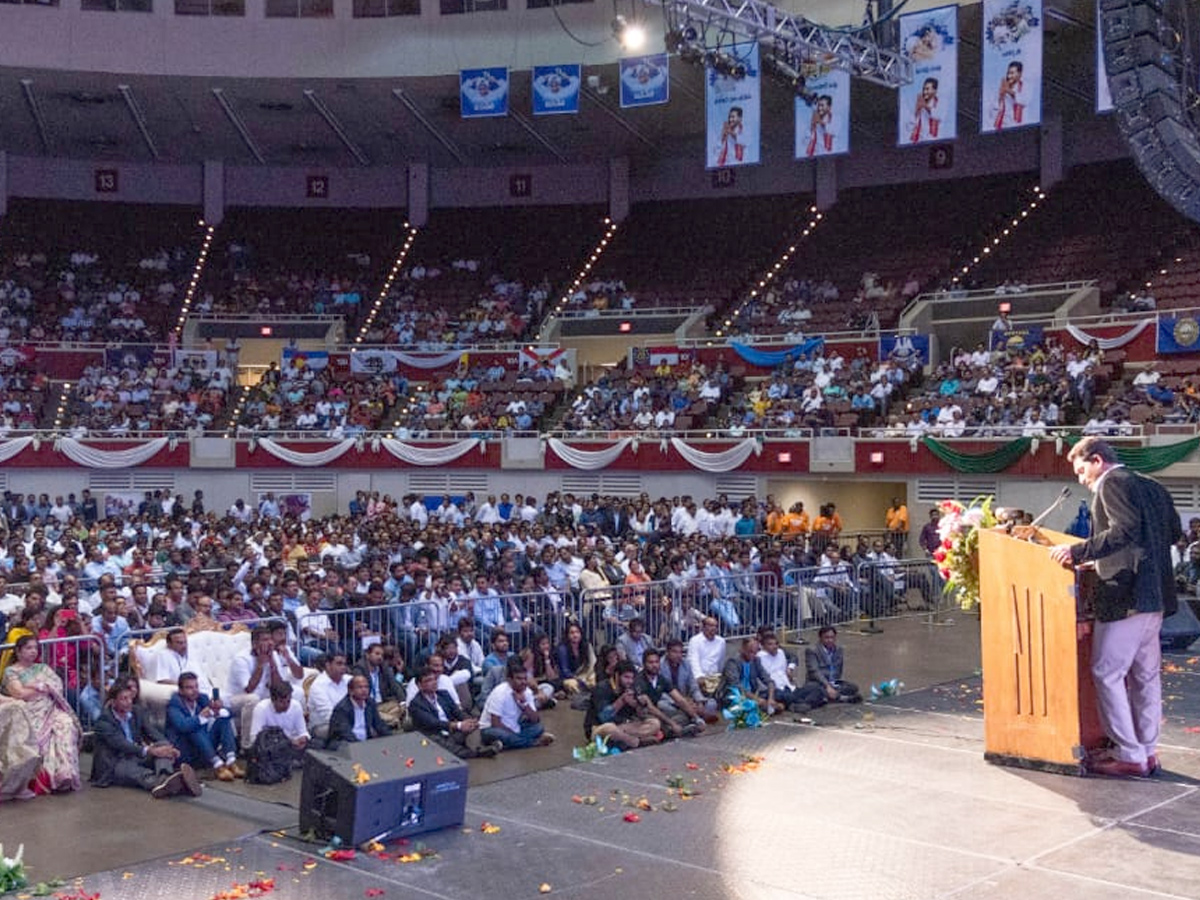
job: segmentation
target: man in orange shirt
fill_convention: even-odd
[[[885,526],[888,531],[892,546],[892,551],[899,559],[905,556],[909,526],[908,509],[898,496],[892,499],[892,505],[885,513]]]
[[[795,502],[783,520],[782,527],[782,533],[789,536],[806,535],[810,529],[810,523],[808,514],[804,512],[803,502]]]
[[[812,526],[813,538],[813,552],[822,553],[830,544],[835,543],[843,527],[842,520],[836,510],[836,506],[831,502],[822,506],[819,514]]]

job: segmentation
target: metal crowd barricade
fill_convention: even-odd
[[[777,627],[784,623],[785,598],[774,572],[730,572],[726,575],[693,577],[589,589],[576,595],[569,616],[583,627],[586,637],[596,646],[613,643],[632,619],[639,618],[645,622],[645,631],[651,642],[659,646],[674,638],[685,640],[700,630],[703,617],[710,615],[717,617],[724,637],[750,636],[762,625]]]
[[[835,568],[819,566],[787,569],[784,574],[784,592],[787,598],[785,617],[787,628],[798,631],[814,625],[839,624],[850,621],[861,613],[861,592],[852,567],[846,562]]]
[[[947,607],[943,581],[935,563],[925,558],[863,562],[857,565],[856,579],[862,595],[863,613],[873,620],[906,616],[915,613],[928,613],[931,619]]]
[[[484,598],[473,597],[470,593],[452,603],[449,618],[451,627],[457,628],[458,621],[468,616],[476,622],[476,637],[487,654],[491,636],[498,627],[508,635],[510,653],[517,653],[531,645],[534,637],[543,633],[549,636],[554,646],[561,640],[570,609],[570,597],[556,592],[537,591],[526,593],[498,594]]]
[[[107,649],[103,640],[93,633],[73,636],[39,639],[40,661],[51,667],[63,684],[65,698],[79,719],[85,731],[90,731],[92,725],[102,712],[105,694],[109,682]],[[0,657],[7,657],[16,647],[12,644],[0,645]]]

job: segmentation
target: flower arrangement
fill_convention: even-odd
[[[4,856],[4,848],[0,843],[0,894],[20,889],[29,886],[23,863],[23,856],[24,846],[20,845],[15,856],[11,858]]]
[[[954,500],[943,501],[938,507],[940,511],[939,534],[941,545],[932,556],[946,582],[946,592],[952,592],[963,609],[969,610],[977,607],[980,601],[978,535],[980,530],[995,527],[998,521],[992,509],[994,496],[979,496],[966,505]]]
[[[722,715],[729,723],[728,730],[747,728],[755,728],[763,726],[760,709],[754,697],[745,696],[740,689],[735,687],[730,690],[729,705],[722,711]]]
[[[591,742],[580,747],[573,748],[572,753],[573,759],[577,761],[590,761],[607,756],[620,754],[620,749],[614,745],[610,745],[606,737],[596,735]]]

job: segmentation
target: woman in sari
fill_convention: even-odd
[[[41,766],[42,761],[30,715],[25,703],[0,694],[0,802],[12,799],[30,799],[35,793],[28,787]]]
[[[18,639],[15,648],[15,661],[5,670],[2,685],[4,694],[24,702],[30,714],[43,764],[36,778],[35,790],[41,793],[76,790],[80,787],[79,750],[81,727],[65,697],[63,683],[53,669],[38,660],[40,649],[36,636],[28,635]]]

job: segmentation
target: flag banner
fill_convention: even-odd
[[[286,369],[290,366],[298,370],[307,369],[317,371],[327,368],[329,364],[329,351],[320,351],[289,348],[284,348],[281,357],[281,368]]]
[[[712,66],[706,66],[707,157],[705,166],[710,169],[759,164],[760,159],[761,87],[761,71],[759,61],[759,48],[757,42],[731,45],[726,52],[745,69],[745,76],[738,78],[718,73]]]
[[[1159,317],[1156,347],[1156,353],[1194,353],[1200,351],[1200,325],[1195,317]]]
[[[983,36],[982,51],[981,132],[987,133],[1040,124],[1041,113],[1043,45],[1042,0],[984,0],[982,19]]]
[[[507,67],[460,70],[460,101],[462,118],[468,118],[507,116],[508,112],[509,71]]]
[[[795,100],[795,159],[821,156],[849,153],[850,99],[850,74],[841,70],[829,70],[805,80],[810,100],[797,96]]]
[[[218,351],[212,350],[174,349],[173,354],[173,365],[177,368],[197,369],[207,372],[214,370],[218,364]]]
[[[559,347],[548,347],[526,346],[519,351],[518,362],[521,370],[533,367],[537,367],[544,363],[555,365],[560,358],[566,358],[567,349]]]
[[[898,143],[902,146],[956,139],[958,38],[957,33],[957,6],[946,6],[900,16],[899,22],[901,47],[903,54],[913,62],[914,81],[899,88]]]
[[[1096,5],[1096,58],[1095,62],[1096,80],[1096,113],[1101,114],[1113,111],[1114,106],[1108,81],[1105,60],[1103,34],[1103,21],[1099,1]]]
[[[581,82],[581,64],[538,66],[532,70],[532,112],[534,116],[543,115],[575,114],[579,112]]]
[[[694,351],[670,346],[659,346],[655,347],[633,347],[629,349],[629,357],[630,365],[634,367],[655,367],[662,365],[675,366],[679,365],[690,366],[694,359]]]
[[[349,355],[351,373],[360,374],[369,374],[373,375],[388,374],[396,372],[399,366],[399,355],[396,351],[382,350],[357,350]]]
[[[904,365],[918,359],[922,365],[927,365],[930,361],[930,340],[928,335],[886,333],[882,333],[879,340],[879,360],[891,360]]]
[[[666,53],[627,58],[619,60],[620,79],[620,108],[629,108],[666,103],[669,99],[669,58]]]
[[[1033,346],[1044,344],[1044,329],[1042,325],[1014,324],[1006,331],[990,330],[989,349],[1010,352],[1028,352]]]

